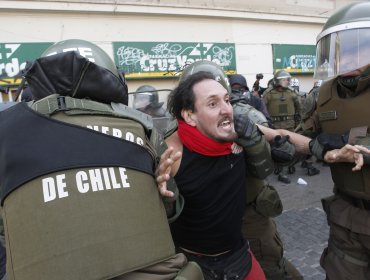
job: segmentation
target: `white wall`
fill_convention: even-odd
[[[245,75],[250,86],[254,83],[256,73],[263,73],[265,77],[260,84],[265,85],[272,76],[272,49],[271,44],[305,44],[314,45],[316,37],[327,17],[335,8],[351,1],[315,0],[308,1],[297,0],[276,1],[246,1],[242,0],[224,1],[197,0],[157,1],[144,0],[138,1],[111,0],[99,1],[16,1],[0,1],[0,9],[1,43],[8,42],[54,42],[74,38],[84,39],[96,43],[106,51],[113,58],[111,41],[139,41],[224,42],[236,44],[236,60],[238,73]],[[152,79],[148,80],[129,80],[129,90],[133,91],[142,84],[150,84],[158,88],[173,88],[176,84],[176,79]],[[307,91],[313,86],[312,76],[299,76],[302,90]],[[280,10],[285,5],[285,11]]]

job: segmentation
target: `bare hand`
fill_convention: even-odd
[[[348,162],[355,162],[355,167],[351,169],[353,170],[351,171],[357,171],[361,169],[364,164],[363,154],[362,153],[370,154],[370,150],[362,146],[357,145],[351,146],[353,145],[346,144],[345,146],[340,149],[337,149],[329,151],[325,154],[324,159],[325,161],[329,163]]]
[[[169,147],[161,156],[157,169],[155,173],[156,175],[156,179],[159,191],[162,196],[167,197],[173,197],[174,193],[173,192],[168,190],[167,187],[167,181],[169,181],[171,177],[171,170],[174,163],[181,158],[182,154],[181,152],[176,152],[175,154],[173,147]]]

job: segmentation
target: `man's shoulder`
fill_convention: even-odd
[[[183,145],[178,135],[177,131],[175,132],[165,139],[165,141],[168,147],[173,147],[175,152],[180,151],[181,153],[183,149]]]
[[[172,155],[177,152],[183,152],[183,145],[177,133],[177,131],[175,132],[165,139],[165,141],[168,147],[172,147],[174,149]],[[171,168],[171,176],[174,177],[177,173],[180,167],[180,164],[182,160],[182,154],[180,158],[180,159],[174,162]]]

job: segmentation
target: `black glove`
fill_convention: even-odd
[[[249,139],[256,134],[256,130],[258,130],[257,126],[250,120],[247,114],[234,114],[234,124],[235,130],[240,138],[247,139]]]
[[[317,137],[310,141],[309,146],[311,153],[317,157],[318,159],[323,160],[324,157],[326,152],[335,149],[339,149],[346,145],[348,143],[349,133],[348,131],[344,134],[324,133],[320,133]]]
[[[278,163],[287,163],[291,162],[294,158],[295,152],[295,146],[288,141],[289,140],[289,136],[283,136],[277,135],[279,136],[275,136],[273,143],[271,145],[271,156],[274,161]]]

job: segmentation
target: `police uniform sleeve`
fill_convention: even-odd
[[[174,179],[172,177],[167,183],[167,189],[175,194],[173,197],[162,197],[164,205],[169,223],[171,223],[176,220],[182,211],[184,204],[184,200],[178,189]],[[167,148],[168,148],[166,144],[162,135],[154,128],[153,129],[151,135],[150,140],[153,145],[156,152],[157,159],[156,162],[158,165],[160,157]]]
[[[238,139],[237,137],[236,143],[243,147],[246,154],[246,158],[247,170],[250,175],[260,179],[265,179],[268,175],[272,173],[273,167],[270,151],[270,147],[263,134],[256,125],[249,117],[245,106],[237,104],[233,106],[234,110],[234,119],[235,129],[238,134]]]

